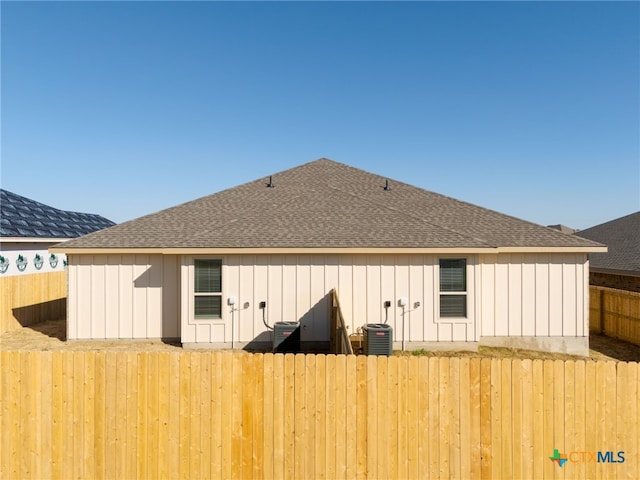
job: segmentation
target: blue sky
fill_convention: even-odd
[[[190,2],[0,2],[1,8],[1,183],[3,188],[59,208],[99,213],[119,223],[322,157],[326,157],[540,224],[560,223],[583,229],[640,209],[640,4],[636,2],[401,2]]]

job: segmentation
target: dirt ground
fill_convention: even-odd
[[[67,350],[152,351],[178,351],[183,349],[179,344],[173,344],[160,341],[66,341],[66,330],[65,319],[42,323],[0,335],[0,350]],[[599,335],[591,335],[590,340],[590,352],[589,359],[601,361],[611,361],[640,362],[640,347],[630,343]],[[424,351],[398,353],[408,355],[417,354],[433,356],[454,356],[477,357],[577,360],[585,357],[556,353],[548,353],[506,348],[480,347],[478,352],[430,352]]]

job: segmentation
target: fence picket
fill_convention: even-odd
[[[388,398],[390,392],[389,383],[389,363],[387,357],[376,357],[377,371],[377,393],[376,418],[378,435],[376,439],[376,444],[374,456],[374,460],[376,463],[377,478],[390,478],[389,471],[390,455],[396,444],[395,440],[391,431],[390,432],[391,414]]]
[[[252,443],[254,438],[254,421],[255,383],[256,372],[252,355],[242,355],[242,387],[241,406],[242,410],[241,415],[242,434],[241,439],[241,478],[251,478],[253,474],[253,447]]]
[[[250,475],[253,478],[264,478],[264,456],[269,453],[264,451],[264,437],[265,433],[264,416],[264,355],[260,353],[253,355],[254,371],[253,385],[254,391],[254,403],[253,407],[254,425],[252,443],[252,455],[253,469]]]
[[[170,438],[169,427],[170,423],[175,423],[172,419],[170,409],[170,397],[171,385],[170,373],[171,369],[170,365],[171,355],[169,352],[161,352],[157,355],[158,409],[158,434],[157,465],[153,471],[156,475],[156,478],[169,478],[171,470],[169,464],[170,455],[169,438]]]
[[[285,456],[284,430],[284,355],[279,353],[274,355],[273,374],[273,459],[272,467],[274,479],[280,479],[284,478],[284,454]]]
[[[84,405],[84,366],[86,355],[82,351],[73,352],[73,365],[72,374],[70,381],[72,388],[72,398],[70,398],[71,410],[70,422],[72,425],[72,432],[73,439],[72,446],[73,450],[70,456],[70,470],[75,478],[85,478],[83,470],[84,464],[84,437],[83,433]],[[133,471],[129,476],[132,479],[135,475],[135,467]],[[133,408],[137,406],[137,402],[132,402]]]
[[[338,355],[334,357],[336,361],[335,368],[335,391],[334,395],[335,403],[335,410],[334,439],[335,451],[334,455],[335,459],[335,473],[334,478],[341,479],[346,479],[347,458],[346,437],[348,429],[347,426],[347,416],[346,395],[347,389],[346,366],[346,355]]]
[[[367,357],[358,355],[355,359],[356,367],[356,406],[354,407],[356,419],[356,447],[355,451],[356,473],[356,478],[361,480],[367,478],[367,450],[368,446],[367,435],[368,409],[368,397],[367,390],[368,386],[367,379]],[[353,455],[350,460],[353,462]]]
[[[193,353],[186,374],[189,375],[189,396],[187,401],[189,413],[189,427],[187,445],[184,452],[188,452],[188,461],[184,463],[188,466],[188,478],[201,478],[201,464],[200,457],[202,453],[200,439],[202,438],[201,419],[201,387],[202,389],[200,354],[194,355]]]
[[[1,437],[0,478],[353,478],[639,478],[640,377],[638,363],[562,361],[313,355],[251,354],[226,352],[189,352],[1,351],[0,388]],[[548,459],[556,449],[570,458],[563,468]],[[609,461],[588,461],[592,452],[602,452]]]
[[[11,386],[15,384],[15,380],[12,379],[11,360],[14,352],[4,351],[0,351],[0,364],[2,367],[0,370],[0,428],[2,432],[9,432],[13,431],[11,423],[13,419],[11,415],[11,400],[12,398],[10,390]],[[9,477],[11,452],[13,446],[10,442],[9,435],[5,435],[3,448],[0,448],[0,471],[4,472],[5,476]]]
[[[264,404],[264,425],[263,450],[265,454],[263,464],[264,478],[275,478],[274,469],[274,462],[275,436],[274,414],[275,408],[274,404],[275,400],[274,381],[274,355],[270,353],[264,355],[263,364]]]
[[[282,418],[284,425],[284,479],[294,479],[294,467],[295,453],[294,449],[295,443],[295,397],[295,379],[294,375],[295,369],[295,355],[289,353],[284,355],[284,410]]]
[[[419,466],[420,446],[420,420],[421,422],[419,400],[420,396],[419,357],[408,357],[403,373],[405,380],[407,391],[406,441],[407,447],[406,463],[407,463],[406,478],[418,479],[421,478]]]
[[[400,390],[399,385],[398,374],[399,358],[391,356],[383,359],[387,365],[387,384],[385,393],[387,404],[388,414],[382,414],[386,421],[386,435],[379,437],[386,442],[387,454],[381,453],[386,449],[381,445],[379,445],[378,455],[388,461],[382,464],[386,466],[386,474],[387,478],[398,478],[399,454],[400,445],[399,438],[399,420],[400,414],[398,400]]]
[[[231,478],[234,479],[242,479],[242,465],[242,397],[243,399],[242,376],[243,366],[242,359],[244,354],[236,354],[230,353],[232,364],[231,374],[232,380],[232,391],[230,415],[232,420],[231,431]]]
[[[125,478],[126,473],[127,443],[127,399],[129,394],[127,388],[128,354],[120,352],[117,354],[114,353],[115,359],[115,376],[116,380],[114,396],[116,404],[115,410],[116,412],[113,433],[113,439],[115,451],[115,466],[116,478]]]
[[[427,477],[429,469],[429,440],[430,436],[429,421],[429,393],[430,389],[429,376],[429,357],[419,357],[417,365],[417,375],[416,379],[418,384],[418,402],[417,407],[419,419],[417,425],[417,435],[416,442],[418,445],[418,474],[416,478],[423,478]]]
[[[357,384],[357,357],[352,355],[345,356],[346,370],[345,375],[346,389],[344,398],[345,406],[345,449],[344,453],[345,457],[345,475],[347,479],[352,479],[357,477],[357,461],[353,457],[356,453],[358,449],[357,438],[357,431],[358,427],[357,420],[358,409]]]
[[[181,355],[175,352],[169,353],[168,386],[169,393],[168,400],[168,408],[169,416],[167,420],[169,424],[167,433],[168,439],[168,443],[167,462],[170,478],[179,478],[180,472],[180,430],[183,420],[180,414],[180,395],[181,391],[180,387],[181,383],[180,376],[180,361]]]
[[[106,435],[106,427],[105,423],[106,415],[106,372],[105,368],[106,352],[102,351],[98,351],[95,355],[94,370],[95,374],[94,401],[95,415],[94,413],[95,430],[94,439],[95,471],[94,478],[98,479],[106,477],[105,468]]]
[[[600,422],[597,420],[603,418],[598,396],[597,373],[597,362],[588,361],[585,365],[585,381],[586,391],[585,395],[586,403],[585,410],[586,430],[587,434],[585,440],[585,451],[593,452],[599,448],[599,444],[598,431]],[[596,477],[596,464],[592,462],[585,463],[585,473],[584,477],[590,479]]]
[[[492,427],[491,434],[491,457],[492,463],[495,463],[496,467],[492,469],[492,478],[497,479],[503,478],[503,472],[505,468],[502,453],[502,438],[503,432],[502,425],[505,420],[503,417],[502,400],[502,362],[497,359],[491,359],[491,413],[490,415]]]
[[[36,453],[34,447],[34,442],[30,439],[36,437],[36,400],[35,396],[36,384],[36,375],[34,375],[34,352],[24,351],[20,353],[20,366],[21,388],[20,392],[21,416],[21,444],[20,469],[28,477],[35,477],[35,471]]]
[[[314,443],[316,436],[316,417],[317,413],[316,408],[317,395],[316,374],[316,355],[308,355],[305,360],[305,389],[304,394],[306,401],[305,406],[306,410],[306,414],[304,418],[304,427],[306,435],[306,442],[305,451],[300,454],[305,456],[304,465],[304,471],[301,478],[315,478],[315,447]]]
[[[366,423],[367,441],[366,460],[367,476],[370,478],[383,478],[378,474],[377,465],[377,444],[379,436],[378,433],[378,404],[377,399],[378,381],[377,362],[379,357],[373,356],[366,357],[367,366],[367,412]]]
[[[79,384],[82,377],[83,381],[82,414],[83,421],[78,422],[82,429],[83,437],[82,451],[86,453],[83,456],[83,478],[97,478],[95,467],[95,460],[97,457],[95,450],[96,446],[95,441],[96,434],[95,429],[95,418],[96,414],[95,405],[95,351],[84,352],[84,367],[80,378],[75,378],[74,381]]]
[[[440,478],[440,448],[439,450],[441,436],[440,425],[440,416],[439,414],[441,401],[440,394],[440,363],[438,358],[434,357],[429,359],[428,368],[428,378],[429,388],[428,399],[429,421],[428,458],[428,478]]]
[[[159,411],[160,407],[160,388],[159,355],[154,353],[148,355],[148,367],[146,383],[148,402],[148,424],[149,437],[146,443],[147,455],[146,464],[147,478],[158,478],[158,466],[160,460],[158,456],[159,449],[160,421]]]
[[[470,433],[469,458],[470,470],[468,479],[481,479],[482,453],[481,411],[481,359],[477,358],[470,359],[469,372],[469,377]]]
[[[532,464],[533,473],[532,478],[544,478],[544,471],[545,465],[550,462],[545,461],[544,438],[545,425],[544,382],[544,361],[537,359],[532,361],[532,383],[533,395],[532,399],[533,427],[533,446],[532,450],[533,454],[533,466]]]
[[[326,375],[325,390],[325,406],[326,416],[325,424],[326,426],[324,438],[325,466],[325,477],[331,479],[336,478],[337,473],[336,442],[336,418],[338,413],[336,406],[337,376],[337,355],[328,355],[325,359],[327,372],[334,372],[330,375]]]
[[[315,436],[314,440],[315,462],[314,468],[315,474],[315,478],[325,478],[326,474],[326,432],[327,426],[326,403],[326,379],[327,375],[326,366],[326,360],[327,356],[319,354],[316,358],[316,394],[315,413]]]
[[[513,439],[514,444],[521,441],[519,464],[519,468],[517,472],[524,479],[534,478],[533,465],[535,461],[534,450],[534,432],[538,427],[539,423],[536,419],[534,406],[533,373],[533,363],[529,358],[522,361],[513,362],[514,366],[518,365],[518,374],[514,373],[513,378],[521,377],[520,390],[520,402],[516,407],[519,411],[518,417],[521,424],[521,435],[519,438],[514,432]]]
[[[585,362],[581,361],[575,363],[575,369],[574,373],[575,377],[574,384],[575,411],[574,420],[575,424],[574,431],[574,443],[575,447],[581,450],[585,448],[585,439],[587,434],[586,427],[586,398],[585,377],[586,373]],[[585,464],[582,462],[576,464],[576,478],[585,478]]]

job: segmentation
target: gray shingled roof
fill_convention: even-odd
[[[589,254],[590,265],[591,269],[615,272],[627,272],[640,275],[640,212],[636,212],[629,215],[580,231],[574,235],[608,245],[608,252]]]
[[[77,237],[115,225],[115,223],[99,215],[60,210],[0,188],[0,236],[5,237],[40,238],[57,238],[61,239]]]
[[[274,188],[267,187],[268,179],[263,178],[118,225],[110,229],[69,241],[59,247],[68,248],[355,248],[404,248],[471,247],[592,247],[598,244],[390,179],[390,191],[384,189],[386,178],[327,159],[320,159],[273,175]]]

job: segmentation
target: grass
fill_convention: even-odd
[[[478,358],[506,358],[529,359],[554,360],[584,360],[590,358],[577,355],[572,355],[563,353],[545,352],[503,347],[496,347],[480,346],[477,351],[432,351],[424,349],[419,349],[411,351],[394,351],[394,355],[399,356],[416,356],[439,357]]]

